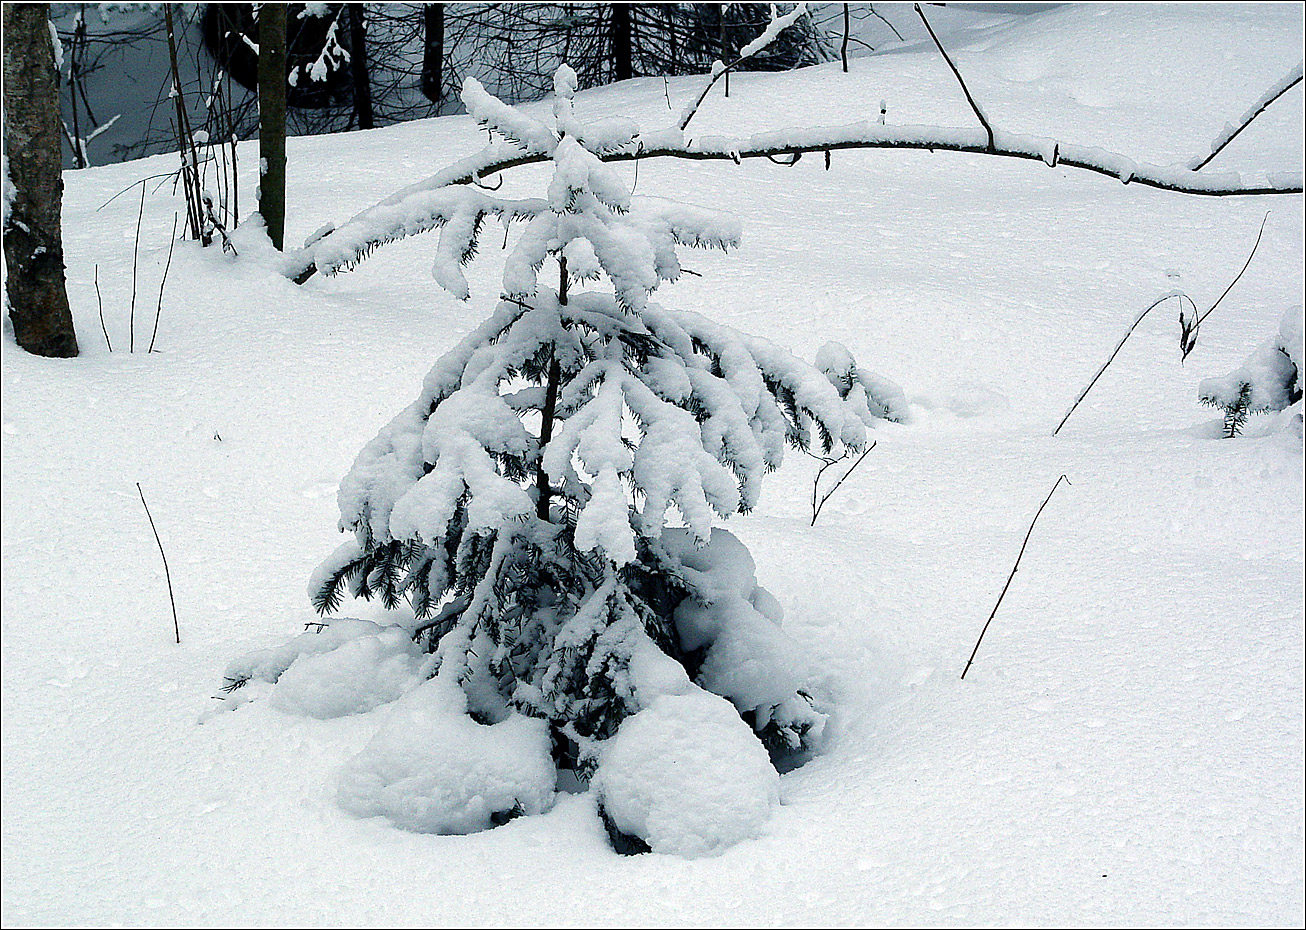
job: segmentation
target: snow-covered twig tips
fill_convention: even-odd
[[[1063,480],[1068,486],[1072,484],[1067,475],[1063,474],[1057,480],[1048,495],[1038,509],[1027,532],[1010,574],[987,621],[982,629],[972,652],[960,677],[963,681],[975,658],[983,638],[996,614],[1004,597],[1018,569],[1020,562],[1039,517],[1055,492]]]

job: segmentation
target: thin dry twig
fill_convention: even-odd
[[[1181,364],[1195,347],[1200,326],[1220,304],[1237,283],[1250,265],[1260,244],[1269,214],[1267,210],[1251,252],[1243,267],[1220,296],[1205,313],[1198,315],[1195,303],[1188,295],[1178,291],[1170,293],[1158,299],[1138,314],[1126,331],[1111,354],[1069,408],[1051,435],[1056,436],[1076,409],[1107,369],[1139,324],[1154,309],[1169,299],[1179,299],[1181,309],[1179,317],[1181,328],[1180,338]],[[1185,316],[1182,309],[1184,300],[1194,309],[1192,319]]]
[[[729,97],[729,74],[758,51],[766,46],[762,46],[751,51],[746,54],[741,54],[728,65],[724,65],[719,71],[715,69],[703,86],[694,102],[686,108],[677,124],[677,128],[681,131],[685,130],[702,105],[717,82],[723,78],[726,80],[726,96]],[[793,16],[796,20],[804,14],[796,9],[785,16]],[[798,4],[803,7],[805,13],[805,4]]]
[[[1303,78],[1303,64],[1299,63],[1287,77],[1287,82],[1273,92],[1267,94],[1254,109],[1245,114],[1239,126],[1233,131],[1212,147],[1211,153],[1193,165],[1191,170],[1199,171],[1209,163],[1262,113],[1281,96],[1293,87],[1302,82]]]
[[[137,291],[137,275],[139,242],[145,197],[145,186],[142,182],[141,199],[136,228],[133,253],[132,289],[129,319],[129,352],[134,352],[134,314]]]
[[[105,322],[103,311],[102,297],[98,281],[98,262],[94,267],[94,285],[97,297],[97,303],[99,315],[99,319],[109,353],[113,352],[112,346]]]
[[[847,470],[826,493],[818,498],[820,480],[827,470],[847,458],[848,452],[837,458],[831,458],[808,453],[823,463],[816,475],[813,482],[812,499],[812,515],[811,526],[815,526],[820,513],[826,503],[859,465],[876,445],[878,441],[873,441],[858,457]]]
[[[1225,290],[1206,312],[1199,316],[1195,316],[1195,321],[1190,326],[1181,314],[1181,325],[1183,330],[1181,334],[1181,352],[1184,360],[1195,346],[1198,333],[1201,325],[1219,305],[1238,282],[1252,262],[1261,241],[1270,212],[1268,210],[1264,217],[1256,239],[1247,260],[1242,268]],[[1194,315],[1196,310],[1194,305]]]
[[[1115,348],[1101,367],[1067,410],[1062,419],[1054,430],[1052,435],[1056,436],[1079,405],[1084,399],[1122,349],[1129,338],[1137,327],[1150,312],[1165,301],[1178,298],[1182,301],[1187,296],[1179,292],[1172,292],[1158,299],[1138,314],[1123,335]]]
[[[915,3],[914,7],[932,39],[956,77],[974,113],[988,134],[988,150],[992,152],[996,148],[993,128],[971,93],[958,69],[933,30],[919,3]]]
[[[175,212],[167,259],[159,290],[155,321],[147,354],[153,352],[161,313],[161,304],[170,266],[176,239],[176,230],[179,214]]]
[[[137,482],[136,486],[153,532],[162,558],[174,622],[175,642],[180,645],[179,624],[166,554],[139,482]]]
[[[961,675],[963,681],[969,669],[973,663],[983,638],[996,614],[1004,597],[1016,573],[1036,523],[1039,517],[1057,489],[1063,480],[1069,487],[1071,483],[1067,475],[1063,474],[1057,480],[1048,495],[1038,509],[1030,525],[1010,574],[989,617],[981,631],[980,635]]]

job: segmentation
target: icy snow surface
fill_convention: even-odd
[[[874,430],[878,445],[810,527],[811,460],[791,454],[749,516],[731,520],[810,666],[804,678],[835,711],[818,757],[779,779],[780,804],[760,834],[707,859],[612,854],[589,795],[559,795],[549,811],[466,837],[412,833],[338,808],[336,773],[383,732],[395,704],[326,721],[255,699],[226,714],[210,696],[233,657],[283,643],[314,617],[302,591],[312,568],[337,546],[335,489],[360,448],[412,398],[432,362],[490,314],[501,277],[501,231],[488,229],[464,305],[429,279],[435,236],[417,236],[380,250],[354,272],[294,286],[264,257],[177,246],[153,355],[126,353],[135,203],[107,198],[141,177],[174,169],[175,156],[67,173],[64,218],[70,295],[83,357],[41,361],[3,344],[3,921],[7,924],[601,925],[1301,924],[1303,920],[1303,492],[1301,440],[1282,431],[1220,441],[1218,413],[1197,403],[1198,382],[1233,371],[1303,299],[1302,198],[1199,198],[1139,189],[1083,172],[961,154],[871,151],[779,165],[652,161],[639,165],[638,192],[736,212],[744,225],[740,249],[693,255],[692,275],[659,291],[659,302],[774,341],[810,360],[831,338],[906,391],[910,419]],[[986,113],[1003,129],[1108,148],[1143,163],[1185,164],[1302,58],[1300,6],[1061,7],[1032,14],[928,8]],[[967,103],[931,44],[914,39],[883,54],[783,75],[733,74],[728,102],[715,90],[692,124],[698,133],[736,135],[875,117],[886,99],[888,124],[974,127]],[[288,242],[345,219],[485,143],[467,117],[289,142]],[[1180,366],[1176,321],[1150,315],[1055,441],[1049,432],[1139,310],[1178,283],[1205,309],[1241,268],[1266,208],[1273,210],[1253,267],[1204,325],[1197,350]],[[1221,154],[1212,169],[1302,171],[1302,92],[1294,87]],[[587,115],[666,125],[700,83],[648,79],[579,95]],[[166,186],[146,200],[139,294],[156,293],[176,203]],[[957,678],[1039,503],[1063,471],[1074,481],[1050,502],[966,682]],[[168,552],[183,639],[175,646],[161,564],[133,482],[141,481]],[[540,198],[548,174],[531,167],[506,177],[502,196]],[[97,263],[114,355],[102,345],[92,273]],[[401,618],[349,601],[342,611],[384,625]],[[244,143],[242,188],[256,185],[255,143]],[[398,764],[372,786],[400,784]]]

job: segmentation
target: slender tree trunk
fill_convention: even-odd
[[[375,126],[366,48],[366,37],[364,19],[365,6],[361,3],[349,5],[350,66],[352,79],[355,111],[360,129],[371,129]]]
[[[842,71],[847,74],[849,70],[848,61],[848,47],[850,39],[850,5],[844,2],[843,7],[844,30],[841,48]]]
[[[633,78],[632,45],[632,14],[631,5],[624,3],[612,3],[611,8],[611,50],[613,61],[613,75],[616,82]]]
[[[551,489],[548,476],[543,465],[543,452],[551,439],[556,415],[556,406],[561,377],[560,366],[556,356],[556,347],[549,368],[545,402],[542,412],[541,432],[539,441],[540,457],[536,471],[537,503],[537,517],[548,523],[550,513]],[[566,306],[568,302],[568,287],[567,264],[565,257],[559,257],[560,277],[558,296],[559,304]]]
[[[661,7],[666,18],[665,27],[668,44],[668,55],[667,70],[670,76],[675,76],[680,73],[679,54],[677,31],[677,10],[671,4],[666,4]]]
[[[3,246],[8,275],[6,288],[17,345],[34,354],[52,357],[75,357],[79,352],[66,292],[61,231],[61,116],[49,22],[49,4],[5,4],[3,10],[4,133],[13,200],[5,209]]]
[[[80,75],[79,41],[85,31],[85,4],[81,4],[79,17],[73,36],[69,65],[68,85],[73,124],[71,135],[71,146],[73,150],[74,167],[79,169],[87,167],[85,153],[82,146],[77,91]]]
[[[202,188],[199,177],[198,157],[186,107],[182,83],[179,70],[179,61],[173,10],[174,4],[165,4],[165,24],[168,42],[176,131],[181,163],[181,177],[187,208],[189,230],[192,237],[207,246],[211,240],[205,242],[205,227],[202,200]]]
[[[443,73],[445,12],[443,3],[426,3],[424,9],[424,47],[421,77],[421,91],[433,103],[439,105],[442,101],[442,77]]]
[[[719,26],[720,61],[726,64],[730,63],[733,57],[733,50],[728,42],[727,31],[727,18],[728,4],[722,3],[718,5],[720,21]],[[730,75],[727,71],[724,80],[724,96],[728,98],[730,89]]]
[[[284,246],[286,157],[285,152],[286,128],[286,33],[287,3],[264,3],[260,9],[258,20],[259,52],[258,73],[260,128],[260,157],[259,210],[266,224],[267,234],[276,248],[281,251]]]

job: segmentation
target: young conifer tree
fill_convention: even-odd
[[[703,610],[747,612],[744,625],[762,616],[722,589],[722,571],[701,564],[708,547],[720,558],[751,561],[737,541],[714,537],[713,519],[747,511],[756,504],[763,475],[779,465],[786,445],[838,451],[865,447],[867,428],[890,407],[860,382],[841,384],[771,343],[742,334],[693,313],[666,309],[649,301],[657,286],[680,275],[677,247],[729,249],[739,242],[739,226],[732,217],[667,200],[634,196],[598,153],[630,144],[639,127],[624,118],[582,123],[573,110],[576,74],[564,65],[557,73],[552,126],[531,118],[467,80],[462,97],[471,116],[507,144],[549,156],[554,171],[544,199],[507,201],[470,186],[432,190],[414,224],[441,230],[433,272],[441,285],[462,299],[469,295],[461,267],[473,256],[487,215],[525,224],[505,263],[501,299],[490,318],[434,365],[419,397],[364,448],[340,489],[341,528],[354,534],[320,569],[313,585],[319,612],[335,610],[345,591],[394,607],[407,598],[418,620],[414,636],[433,653],[432,674],[462,684],[473,716],[493,721],[512,711],[550,721],[560,763],[586,769],[596,747],[659,692],[655,670],[674,660],[704,687],[730,698],[770,748],[802,750],[824,721],[799,688],[763,694],[720,665],[748,661],[749,643],[766,643],[766,632],[740,633],[710,664],[707,647],[728,619],[703,619]],[[702,606],[698,621],[685,620],[690,603]],[[731,545],[744,555],[720,557]]]

